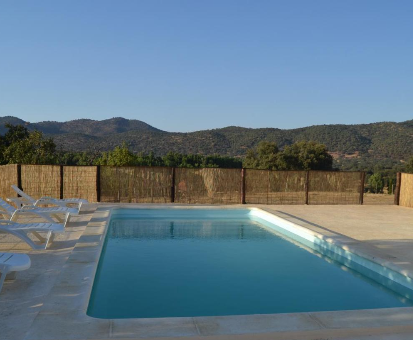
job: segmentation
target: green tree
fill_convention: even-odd
[[[393,179],[390,178],[388,181],[388,194],[391,195],[393,194]]]
[[[405,169],[405,171],[408,173],[413,173],[413,158],[412,156],[406,164]]]
[[[246,156],[243,161],[243,167],[246,168],[256,169],[259,167],[259,163],[258,156],[255,149],[250,149],[248,150],[247,151]]]
[[[262,141],[257,146],[256,150],[252,149],[248,150],[245,158],[243,164],[244,168],[266,169],[270,169],[274,170],[278,168],[278,161],[280,152],[275,142],[270,142]]]
[[[188,154],[186,155],[178,153],[172,152],[168,152],[161,160],[161,164],[165,166],[174,167],[188,167],[192,168],[199,167],[209,167],[232,168],[242,168],[242,160],[238,158],[223,156],[215,154],[216,155],[207,155],[207,156],[196,154]]]
[[[8,157],[4,154],[7,148],[11,145],[29,137],[30,133],[26,127],[19,125],[13,125],[6,122],[5,127],[8,129],[4,136],[0,136],[0,164],[5,164],[9,163]]]
[[[311,141],[309,142],[304,141],[300,142],[297,142],[290,146],[286,146],[283,152],[282,157],[282,164],[286,166],[286,170],[332,170],[333,161],[333,157],[329,154],[327,149],[325,145],[321,144]]]
[[[27,138],[31,135],[30,134],[29,130],[25,127],[21,125],[14,125],[7,123],[6,122],[5,126],[8,130],[3,137],[6,146],[9,146],[14,143]]]
[[[381,173],[374,173],[374,174],[370,176],[368,180],[368,184],[370,189],[370,192],[374,193],[378,193],[382,192],[384,185],[383,177],[382,177]]]
[[[156,156],[152,151],[148,154],[142,153],[138,153],[135,157],[135,165],[142,166],[164,166],[163,162],[161,158]]]
[[[243,163],[245,168],[265,169],[280,170],[332,170],[333,159],[331,155],[329,154],[325,145],[314,142],[297,142],[290,146],[286,146],[283,151],[279,151],[279,150],[275,143],[267,142],[260,142],[256,150],[253,149],[248,151]]]
[[[201,165],[203,167],[209,167],[230,168],[242,168],[242,160],[238,158],[223,156],[215,154],[216,155],[213,155],[203,156],[203,161]]]
[[[161,158],[156,156],[154,153],[154,152],[151,151],[148,155],[147,158],[147,166],[162,166],[163,164],[163,162]]]
[[[42,133],[38,131],[29,132],[25,127],[13,126],[8,125],[9,131],[4,135],[3,154],[3,163],[16,164],[56,164],[57,161],[56,146],[52,138],[44,138]]]
[[[94,161],[97,156],[93,154],[85,152],[80,152],[82,153],[76,153],[73,159],[76,165],[83,166],[94,165],[95,162]]]
[[[101,157],[97,158],[95,162],[96,165],[124,166],[136,165],[136,158],[134,154],[130,151],[126,143],[123,143],[122,146],[115,147],[113,151],[105,152],[102,153]]]
[[[165,166],[172,167],[179,167],[182,161],[182,157],[183,155],[178,153],[172,152],[168,152],[163,158],[163,162]]]

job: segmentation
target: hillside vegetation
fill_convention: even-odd
[[[119,166],[161,166],[174,167],[197,168],[217,167],[222,168],[240,168],[245,167],[257,169],[286,170],[332,170],[333,158],[328,152],[325,146],[314,142],[301,142],[295,143],[291,146],[286,146],[283,151],[279,150],[275,143],[262,141],[258,144],[258,148],[248,150],[247,155],[244,159],[234,157],[218,155],[182,154],[169,152],[164,156],[156,156],[152,151],[148,154],[142,153],[133,153],[125,142],[111,151],[90,153],[84,152],[66,152],[56,150],[56,145],[51,137],[44,137],[42,132],[37,130],[29,131],[25,125],[13,125],[6,122],[5,126],[7,130],[4,135],[0,135],[0,164],[31,164],[90,165]]]
[[[227,156],[244,157],[248,149],[255,148],[260,141],[275,142],[280,149],[299,141],[314,141],[326,145],[327,149],[337,158],[342,158],[344,162],[348,159],[355,158],[380,160],[387,159],[394,161],[407,160],[413,155],[413,120],[407,121],[401,123],[387,122],[353,125],[325,125],[286,130],[271,128],[252,129],[233,126],[219,129],[207,130],[185,133],[167,132],[158,129],[138,120],[129,120],[122,118],[115,118],[99,121],[84,119],[65,122],[49,122],[29,123],[15,117],[0,117],[0,133],[2,134],[7,130],[3,127],[6,122],[25,125],[30,131],[36,129],[42,132],[48,137],[52,136],[59,150],[75,152],[96,150],[103,151],[108,151],[124,142],[128,144],[130,149],[135,152],[153,153],[160,156],[165,155],[171,151],[186,154],[218,154]]]
[[[284,146],[280,149],[275,141],[270,141],[271,137],[280,138],[289,130],[269,129],[246,129],[233,127],[217,130],[180,134],[163,132],[139,121],[132,122],[119,118],[97,123],[90,120],[83,120],[64,123],[46,122],[31,124],[12,117],[4,117],[12,123],[5,123],[5,132],[0,135],[0,164],[46,164],[79,165],[142,166],[164,166],[198,168],[203,167],[246,168],[280,170],[361,170],[367,172],[367,187],[370,192],[383,193],[385,188],[388,193],[393,193],[396,172],[413,172],[413,156],[409,160],[403,150],[411,151],[412,143],[406,145],[400,131],[405,134],[411,129],[411,121],[398,124],[393,123],[368,124],[371,138],[355,134],[356,127],[360,129],[364,126],[330,126],[331,132],[320,126],[291,130],[290,139],[284,139],[279,143]],[[142,135],[151,136],[153,143],[148,152],[137,151],[130,148],[137,135],[142,139]],[[64,138],[72,136],[68,141],[76,145],[83,141],[85,151],[75,151],[67,144],[62,143],[59,151],[52,136]],[[383,138],[376,137],[377,149],[367,148],[374,144],[374,137],[384,126],[393,128],[393,133],[383,133]],[[108,146],[106,142],[114,136],[124,139],[120,146],[118,142],[108,151],[103,151]],[[51,134],[45,136],[41,129],[49,131],[65,131],[72,130],[76,133]],[[334,152],[328,151],[327,146],[316,141],[327,140],[336,147]],[[130,136],[132,142],[126,143],[126,136]],[[104,147],[96,147],[96,142],[101,142]],[[394,153],[387,150],[389,144]],[[135,130],[127,131],[132,125]],[[154,148],[156,141],[159,149]],[[252,145],[246,151],[246,145]],[[227,153],[239,151],[233,155]],[[101,131],[94,131],[100,127]],[[102,137],[103,130],[106,137]],[[163,140],[165,144],[158,144]]]

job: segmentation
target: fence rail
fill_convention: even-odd
[[[237,204],[241,203],[254,204],[363,204],[364,172],[314,171],[280,171],[245,169],[201,168],[185,168],[130,166],[124,167],[102,166],[67,166],[45,165],[0,165],[0,194],[1,198],[17,196],[10,188],[10,184],[16,184],[33,197],[49,196],[57,198],[85,198],[92,202],[169,203]]]

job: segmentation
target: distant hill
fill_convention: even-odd
[[[130,120],[119,117],[117,117],[105,120],[99,121],[87,119],[81,119],[64,122],[49,121],[45,121],[37,123],[29,123],[15,117],[9,116],[4,117],[0,117],[0,134],[5,132],[4,124],[8,122],[15,125],[20,124],[26,125],[30,129],[36,129],[46,134],[82,134],[90,136],[106,136],[107,134],[120,133],[130,131],[162,131],[138,120]]]
[[[170,151],[185,153],[217,154],[235,156],[244,156],[247,149],[254,147],[262,140],[275,141],[281,148],[297,141],[312,140],[325,144],[335,157],[351,158],[356,157],[369,157],[380,159],[406,160],[413,155],[413,119],[402,123],[386,122],[352,125],[327,125],[311,126],[303,128],[286,130],[274,128],[265,128],[255,129],[231,126],[225,128],[199,131],[188,133],[178,133],[162,131],[139,120],[130,120],[122,118],[115,118],[99,121],[84,119],[62,122],[50,122],[28,123],[16,117],[0,117],[0,133],[5,133],[4,124],[8,122],[15,124],[24,124],[30,129],[37,129],[54,138],[59,148],[67,151],[110,150],[124,141],[129,144],[132,150],[136,152],[153,152],[158,155],[163,155]]]

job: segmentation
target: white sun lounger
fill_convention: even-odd
[[[57,222],[52,218],[55,218],[59,224],[65,221],[58,215],[69,213],[74,214],[78,214],[78,209],[74,208],[60,207],[54,207],[46,208],[31,206],[24,206],[19,209],[15,208],[0,198],[0,214],[1,214],[12,221],[16,220],[18,215],[25,214],[34,214],[38,216],[43,218],[51,223]]]
[[[81,205],[89,202],[85,199],[70,198],[64,199],[57,199],[49,197],[43,197],[37,200],[25,193],[15,185],[10,186],[15,190],[17,194],[21,196],[17,198],[8,198],[8,200],[15,203],[19,207],[26,205],[30,205],[37,206],[40,204],[51,204],[56,205],[62,207],[67,207],[71,205],[75,205],[80,212]]]
[[[25,254],[7,253],[0,253],[0,271],[1,275],[0,280],[0,293],[7,274],[11,273],[12,274],[18,271],[26,270],[31,267],[31,262],[29,256]]]
[[[0,220],[0,232],[4,232],[9,233],[19,238],[24,241],[34,249],[46,249],[49,243],[52,243],[54,239],[56,233],[63,233],[69,218],[69,213],[67,213],[65,219],[64,224],[52,223],[26,223],[28,224],[19,223],[8,220]],[[27,235],[31,233],[40,241],[40,244],[37,244]],[[41,236],[39,233],[47,233],[46,237]]]

